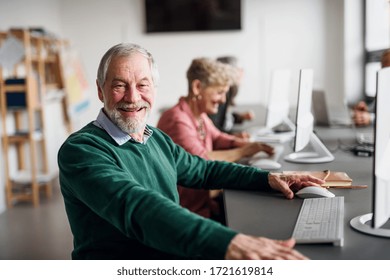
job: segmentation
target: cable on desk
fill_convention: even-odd
[[[342,143],[340,139],[338,139],[338,145],[340,148],[342,150],[346,152],[352,152],[354,155],[362,157],[371,157],[374,151],[374,147],[371,145],[353,144],[354,145],[348,144],[350,145]]]
[[[341,139],[337,139],[338,144],[338,148],[343,151],[346,152],[350,152],[356,145],[347,144],[343,143]]]
[[[329,148],[327,144],[326,146],[325,143],[317,133],[318,132],[314,131],[313,132],[326,147],[329,151],[330,152],[332,153],[336,152],[339,148],[339,142],[336,147],[332,149]]]

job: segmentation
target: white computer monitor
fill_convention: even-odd
[[[383,226],[390,220],[390,174],[389,170],[390,162],[390,111],[388,107],[390,103],[390,67],[377,71],[377,89],[375,107],[376,116],[374,130],[374,144],[373,173],[373,194],[372,213],[366,214],[353,218],[350,223],[353,228],[361,232],[377,236],[390,238],[390,229]]]
[[[296,116],[294,147],[294,152],[288,155],[284,159],[287,161],[297,163],[321,163],[333,161],[334,157],[317,136],[313,133],[314,119],[311,108],[313,84],[313,69],[300,69],[299,83],[298,98]]]
[[[294,129],[294,125],[289,118],[289,112],[290,104],[289,100],[290,96],[290,91],[291,71],[287,69],[277,69],[272,72],[269,94],[269,99],[267,105],[266,118],[266,122],[265,126],[268,128],[272,128],[282,124],[286,125],[292,130]]]

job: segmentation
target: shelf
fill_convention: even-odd
[[[32,172],[29,170],[22,170],[11,176],[11,181],[17,184],[30,184],[33,182],[32,177]],[[38,184],[46,184],[52,181],[56,176],[56,174],[48,174],[39,173],[37,176],[36,180]]]
[[[29,141],[29,132],[27,131],[23,131],[8,135],[7,136],[10,143],[15,143],[26,142],[28,139]],[[43,138],[43,133],[40,131],[34,131],[36,132],[32,132],[32,136],[33,140],[38,141],[42,140]]]
[[[41,189],[50,198],[52,190],[52,180],[59,174],[49,174],[49,168],[47,148],[45,136],[46,129],[45,104],[53,100],[63,102],[64,117],[67,116],[63,72],[61,61],[62,46],[60,41],[40,30],[16,29],[11,29],[5,34],[0,32],[0,47],[8,35],[20,41],[19,48],[24,51],[20,61],[14,65],[14,70],[3,72],[0,65],[0,107],[3,147],[3,155],[5,171],[6,197],[8,207],[12,207],[17,201],[29,201],[33,203],[34,207],[39,206],[40,195]],[[14,160],[10,159],[11,155]]]
[[[24,85],[19,84],[21,85],[7,85],[7,83],[4,87],[5,92],[8,94],[8,93],[19,92],[26,92],[27,90],[27,89],[26,85],[22,84]]]

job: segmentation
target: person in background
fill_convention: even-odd
[[[353,120],[356,126],[366,126],[372,124],[373,120],[374,120],[375,116],[373,112],[375,104],[375,99],[369,104],[368,105],[365,101],[361,101],[356,104],[353,109]],[[383,52],[381,59],[381,67],[384,68],[386,67],[390,67],[390,49],[388,49]]]
[[[159,74],[152,55],[139,45],[122,43],[111,47],[103,56],[99,64],[97,75],[97,90],[99,99],[104,103],[96,119],[68,137],[58,151],[59,180],[67,214],[74,240],[73,259],[136,259],[140,260],[179,259],[308,259],[292,247],[296,244],[294,239],[278,240],[244,234],[238,232],[212,220],[201,217],[180,206],[177,190],[177,184],[191,188],[211,189],[215,186],[228,189],[247,189],[268,192],[280,192],[288,199],[293,199],[295,191],[310,185],[321,185],[325,181],[307,175],[271,173],[251,167],[220,161],[209,161],[197,156],[192,155],[176,144],[162,131],[146,124],[150,112],[154,104]]]
[[[238,77],[234,83],[230,87],[226,95],[226,102],[222,103],[219,105],[217,113],[208,115],[218,129],[224,132],[230,133],[240,137],[249,138],[248,134],[244,132],[233,132],[234,124],[241,124],[247,121],[253,120],[255,116],[253,111],[249,111],[239,112],[234,110],[235,103],[235,99],[238,93],[243,74],[243,68],[238,67],[237,58],[233,56],[223,56],[217,58],[217,61],[233,66],[238,72]]]
[[[273,154],[273,147],[257,142],[251,142],[247,139],[225,133],[216,128],[208,116],[216,113],[220,105],[226,103],[226,94],[237,79],[238,73],[234,67],[209,58],[195,58],[187,70],[188,95],[180,98],[177,104],[163,113],[160,118],[157,127],[169,135],[175,143],[181,146],[188,152],[206,159],[235,162],[245,157],[249,157],[258,152],[263,151],[269,154]],[[181,205],[198,214],[207,218],[211,218],[225,224],[223,201],[221,191],[193,189],[178,186]]]

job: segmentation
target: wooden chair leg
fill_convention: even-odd
[[[32,199],[33,205],[34,207],[38,207],[39,205],[39,185],[37,184],[32,184]]]

